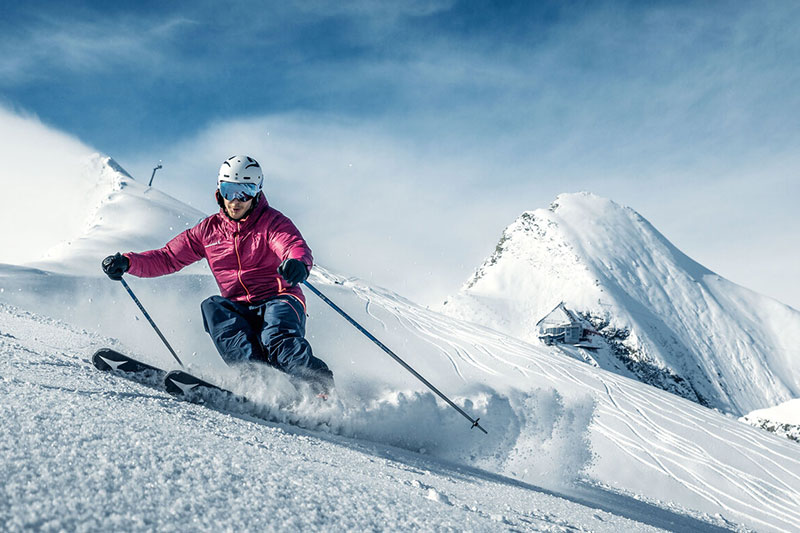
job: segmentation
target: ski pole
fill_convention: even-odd
[[[120,281],[125,289],[139,308],[145,317],[161,339],[180,366],[184,368],[184,365],[150,316],[128,285],[124,279],[120,278]]]
[[[409,365],[362,326],[311,284],[307,280],[302,283],[338,313],[346,320],[391,357],[424,384],[452,407],[458,412],[472,423],[472,428],[478,427],[485,435],[489,433],[479,425],[479,418],[474,419],[465,412]]]

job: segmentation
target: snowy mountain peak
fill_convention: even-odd
[[[205,214],[158,190],[138,182],[121,166],[113,158],[99,154],[93,154],[85,160],[80,174],[62,186],[67,200],[53,205],[53,209],[67,209],[69,218],[82,220],[82,224],[77,224],[54,245],[50,246],[40,253],[41,259],[28,264],[39,268],[57,272],[79,274],[100,273],[98,266],[103,257],[117,251],[136,251],[160,247],[181,231],[190,227],[206,215]],[[69,193],[66,189],[77,190],[80,194]]]
[[[603,368],[641,380],[703,404],[739,414],[800,396],[800,347],[800,312],[729,282],[686,256],[635,210],[590,193],[560,194],[548,209],[526,211],[504,230],[495,250],[442,309],[450,315],[485,324],[525,340],[539,341],[537,322],[561,301],[584,320],[588,334],[583,348],[567,345],[558,347],[567,354]]]
[[[92,158],[93,160],[97,160],[116,173],[117,175],[133,180],[134,178],[111,157],[105,157],[100,154],[94,154]]]
[[[588,191],[581,191],[574,193],[561,193],[556,198],[549,206],[549,211],[556,212],[563,206],[568,207],[582,203],[585,205],[593,207],[597,210],[608,208],[619,209],[624,209],[613,201],[597,195]]]

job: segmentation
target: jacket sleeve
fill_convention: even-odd
[[[205,257],[203,244],[199,236],[199,225],[183,232],[168,242],[163,248],[139,253],[130,252],[124,254],[130,261],[129,274],[139,277],[155,277],[173,273]]]
[[[313,265],[313,258],[312,253],[299,231],[289,218],[284,215],[279,214],[274,222],[272,231],[270,232],[269,241],[270,248],[280,257],[281,261],[291,258],[301,260],[307,267],[310,272]]]

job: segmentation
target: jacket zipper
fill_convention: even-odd
[[[237,230],[234,236],[234,245],[238,263],[239,268],[237,272],[237,277],[241,285],[244,289],[246,293],[246,297],[248,302],[252,302],[252,297],[249,291],[244,283],[242,278],[243,270],[241,259],[239,251],[239,244],[241,223],[237,222]]]

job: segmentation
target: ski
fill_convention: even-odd
[[[94,353],[91,360],[93,365],[97,369],[102,371],[113,372],[132,377],[140,378],[147,381],[156,380],[160,381],[168,373],[164,370],[140,361],[110,348],[101,348]]]
[[[97,351],[92,357],[92,364],[99,370],[117,375],[169,393],[174,398],[204,405],[211,408],[233,413],[244,413],[262,420],[287,423],[298,425],[296,421],[285,417],[276,418],[268,413],[274,409],[282,410],[286,407],[274,406],[267,409],[266,416],[262,408],[251,402],[245,397],[193,375],[183,370],[167,371],[143,362],[109,348],[104,348]],[[317,395],[317,399],[324,401],[328,396]]]
[[[144,384],[161,388],[176,398],[197,402],[212,401],[226,401],[233,400],[237,403],[245,403],[245,399],[227,390],[199,378],[181,370],[175,370],[170,372],[143,362],[110,348],[103,348],[96,351],[91,358],[92,365],[99,370],[112,373]]]
[[[184,371],[180,370],[174,370],[165,375],[163,382],[165,390],[172,395],[178,398],[194,401],[229,399],[233,399],[240,402],[245,402],[244,398],[238,396],[228,390],[208,382]]]

